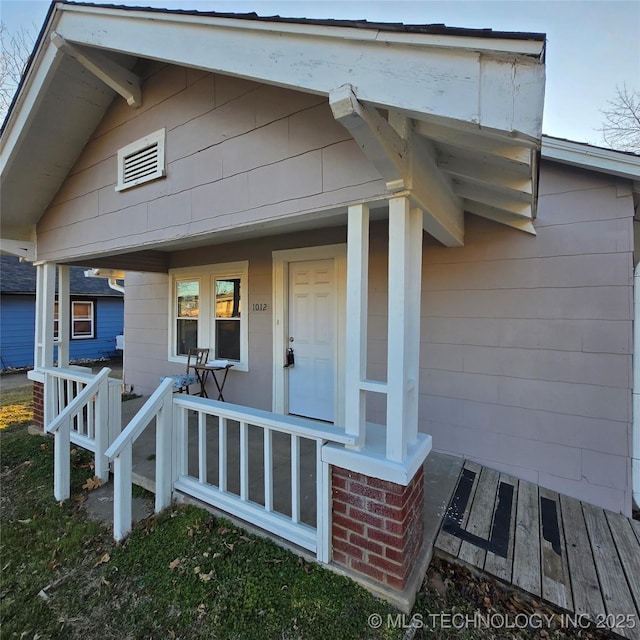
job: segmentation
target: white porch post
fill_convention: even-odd
[[[34,366],[36,370],[43,367],[52,367],[54,358],[54,316],[56,263],[41,263],[36,266],[36,306]],[[43,421],[45,428],[52,420],[56,414],[56,391],[53,384],[44,384],[43,410]]]
[[[422,212],[418,209],[411,209],[408,195],[402,194],[389,199],[388,332],[386,457],[394,462],[403,462],[407,456],[408,445],[415,443],[417,436],[420,327],[420,293],[422,246]]]
[[[369,245],[369,210],[366,205],[361,204],[348,207],[347,268],[346,317],[345,406],[345,432],[356,437],[354,448],[362,448],[365,444],[366,391],[361,387],[366,378],[367,354],[368,275]]]
[[[34,364],[36,368],[53,366],[54,322],[55,282],[56,267],[55,263],[41,263],[36,266],[36,307]]]
[[[68,367],[69,363],[70,329],[70,268],[66,265],[58,265],[58,337],[56,342],[57,346],[57,357],[58,367]],[[51,315],[53,319],[53,311]]]

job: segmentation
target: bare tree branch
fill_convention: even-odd
[[[18,86],[37,37],[37,28],[34,24],[29,27],[22,26],[17,32],[10,33],[5,24],[0,21],[0,122],[3,122]]]
[[[637,89],[629,90],[624,84],[621,88],[616,86],[616,97],[607,103],[609,108],[602,110],[605,120],[602,129],[603,137],[608,146],[616,150],[640,153],[640,93]]]

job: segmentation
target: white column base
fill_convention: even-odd
[[[432,448],[432,439],[431,435],[419,433],[416,442],[407,448],[407,454],[403,462],[397,462],[390,460],[386,457],[386,426],[367,422],[366,427],[366,443],[364,448],[358,450],[345,448],[344,445],[329,443],[324,445],[322,449],[322,461],[343,468],[372,477],[402,485],[407,486],[427,457]]]

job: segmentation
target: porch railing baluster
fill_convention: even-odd
[[[200,482],[207,483],[207,444],[206,421],[206,415],[203,413],[198,413],[198,443],[199,465],[199,478]]]
[[[291,518],[294,523],[300,523],[300,475],[299,471],[300,467],[300,437],[292,434],[291,439]]]
[[[264,472],[264,502],[265,510],[269,512],[273,511],[273,446],[272,429],[265,428],[263,432],[264,443],[263,448]]]
[[[248,470],[249,459],[248,444],[248,424],[245,422],[240,422],[240,498],[244,501],[248,500],[248,481],[249,477]]]
[[[224,417],[219,417],[219,449],[218,453],[219,457],[219,481],[218,486],[220,491],[226,492],[227,486],[227,419]]]

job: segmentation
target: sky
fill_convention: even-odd
[[[409,24],[444,24],[455,27],[490,28],[495,30],[543,32],[547,34],[546,85],[543,133],[590,144],[603,145],[601,129],[604,118],[602,112],[616,95],[616,88],[625,84],[629,90],[640,90],[640,0],[339,0],[279,0],[110,0],[115,5],[147,6],[243,13],[254,12],[261,16],[278,15],[285,17],[358,19],[386,22],[403,22]],[[40,30],[50,3],[44,0],[0,0],[0,19],[11,33],[24,26]]]

